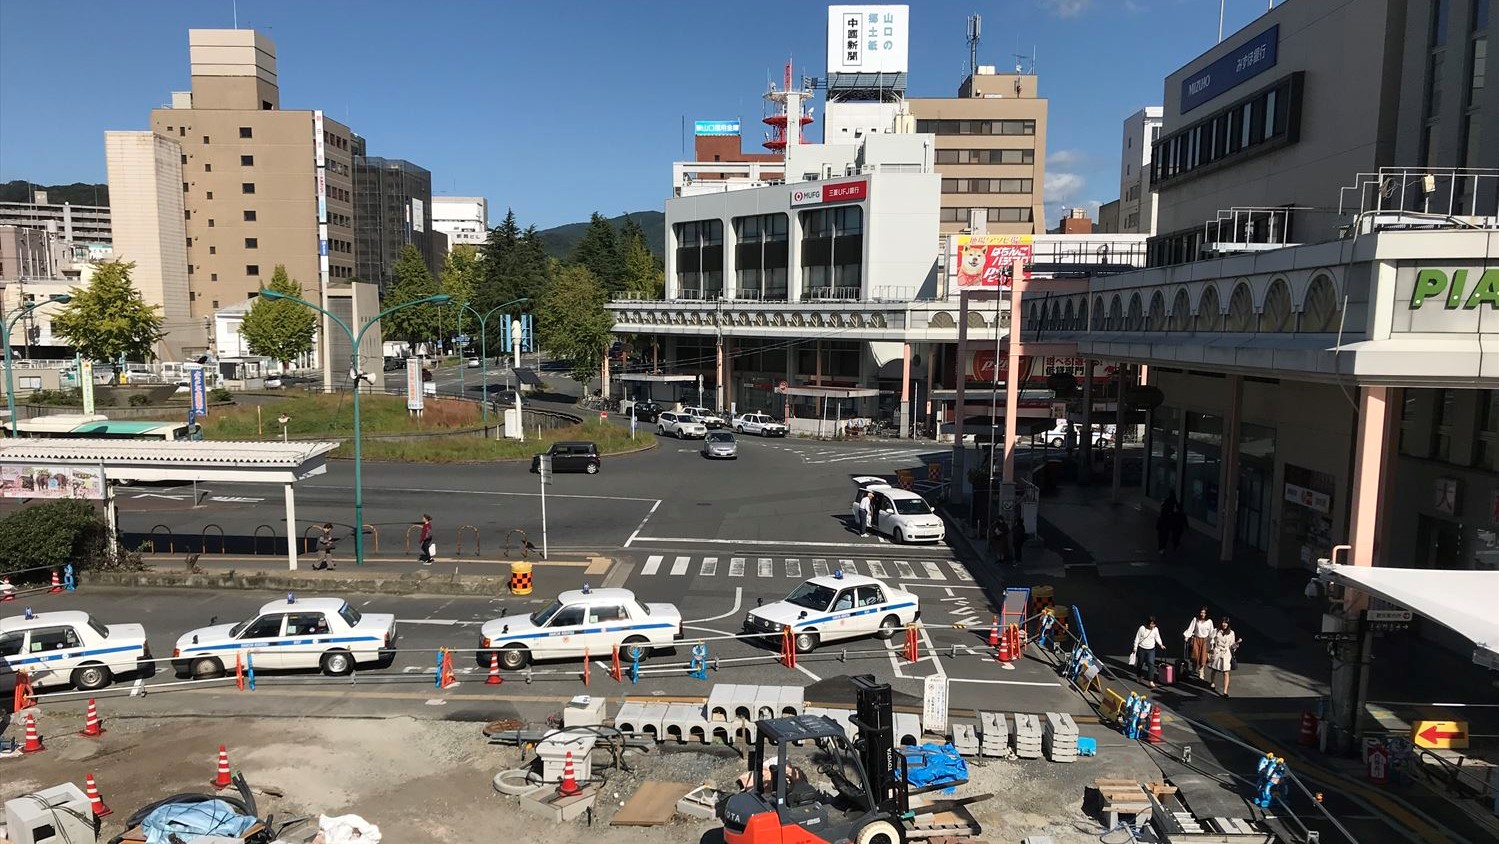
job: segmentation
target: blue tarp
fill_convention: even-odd
[[[238,836],[256,823],[256,818],[240,814],[231,804],[220,800],[211,800],[197,803],[174,803],[161,806],[149,813],[140,825],[146,836],[146,844],[169,844],[168,835],[175,832],[186,844],[191,844],[197,836],[210,835]]]
[[[907,761],[907,783],[918,787],[935,786],[965,782],[968,777],[966,764],[952,744],[940,745],[926,744],[919,747],[901,747],[900,751]]]

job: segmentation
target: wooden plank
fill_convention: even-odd
[[[612,826],[653,826],[663,824],[671,820],[676,811],[676,803],[680,798],[693,790],[694,785],[685,783],[652,781],[643,783],[615,815],[610,822]]]

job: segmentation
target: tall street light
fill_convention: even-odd
[[[380,312],[355,332],[341,319],[322,307],[304,299],[267,288],[258,291],[258,295],[268,300],[285,300],[297,303],[320,312],[345,332],[351,342],[351,368],[356,378],[353,391],[354,460],[355,472],[355,552],[357,566],[363,564],[362,441],[360,415],[359,365],[360,345],[365,332],[387,315],[407,308],[428,304],[444,304],[452,298],[446,294],[433,295],[394,306]],[[289,537],[295,529],[295,525],[289,526]]]
[[[15,313],[5,319],[3,339],[3,356],[5,371],[5,388],[9,418],[9,436],[14,437],[19,436],[17,412],[14,392],[12,350],[10,336],[15,323],[38,308],[50,303],[59,303],[64,304],[70,302],[72,297],[68,294],[52,294],[47,299],[23,304]]]
[[[478,319],[481,333],[481,363],[483,422],[487,437],[488,417],[488,410],[487,387],[488,383],[487,364],[487,320],[501,309],[516,304],[530,302],[529,297],[521,297],[498,305],[482,315],[466,302],[461,305],[461,309],[466,309]]]

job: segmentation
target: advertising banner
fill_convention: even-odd
[[[95,399],[93,361],[88,359],[79,359],[79,382],[83,404],[83,414],[88,415],[95,414]]]
[[[191,412],[194,417],[200,417],[208,415],[208,406],[206,388],[206,378],[205,371],[201,368],[196,368],[189,371],[189,377],[191,408]]]
[[[421,363],[418,358],[413,357],[406,359],[406,406],[409,411],[421,411],[424,407],[424,394]]]
[[[1278,23],[1255,36],[1239,47],[1181,82],[1180,113],[1184,114],[1223,94],[1254,77],[1275,67],[1278,59]]]
[[[909,7],[905,5],[836,5],[828,7],[827,36],[827,70],[829,74],[846,73],[902,73],[908,71],[909,25]]]
[[[22,465],[0,466],[0,497],[7,498],[74,499],[102,499],[104,495],[101,470],[96,468]]]
[[[800,206],[859,201],[865,200],[868,196],[868,180],[832,183],[812,183],[794,190],[791,195],[791,206]]]
[[[411,225],[414,232],[425,232],[425,227],[424,219],[425,215],[425,206],[422,200],[415,198],[411,198]]]
[[[694,135],[699,136],[738,136],[741,132],[741,125],[739,120],[699,120],[694,122]]]
[[[957,288],[996,288],[1007,291],[1011,287],[1009,279],[1005,277],[1003,272],[1017,257],[1029,265],[1033,257],[1033,237],[1029,235],[961,235],[956,238],[957,263],[955,272]]]

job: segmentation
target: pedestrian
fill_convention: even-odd
[[[1169,520],[1169,527],[1171,550],[1174,552],[1178,550],[1187,528],[1187,517],[1183,508],[1179,506],[1173,510]]]
[[[1134,639],[1133,650],[1131,655],[1132,663],[1136,666],[1138,675],[1149,683],[1150,688],[1156,688],[1157,655],[1164,652],[1163,641],[1154,616],[1150,616],[1142,626],[1138,628]]]
[[[1015,565],[1021,564],[1024,543],[1026,542],[1027,536],[1021,513],[1017,502],[1016,513],[1010,529],[1010,535],[1013,554],[1011,562]]]
[[[864,490],[860,495],[857,501],[857,507],[856,518],[860,537],[867,536],[870,523],[872,500],[872,494]]]
[[[420,552],[419,561],[424,565],[432,565],[435,553],[435,545],[433,541],[433,526],[431,516],[427,514],[422,514],[421,529],[419,537],[419,546]]]
[[[321,528],[321,532],[317,542],[320,555],[317,563],[314,567],[315,570],[325,570],[337,567],[333,560],[333,552],[336,542],[333,536],[333,526],[331,522],[327,522]]]
[[[1002,516],[994,519],[991,534],[991,546],[996,557],[996,561],[1001,564],[1009,563],[1011,558],[1011,541],[1009,524]]]
[[[1171,533],[1174,513],[1180,508],[1174,491],[1170,491],[1162,503],[1155,525],[1158,544],[1158,554],[1164,556],[1166,552]]]
[[[1206,671],[1208,663],[1208,644],[1213,632],[1213,624],[1206,607],[1202,607],[1194,618],[1190,620],[1183,635],[1190,667],[1200,680],[1206,680]]]
[[[1230,674],[1236,663],[1235,653],[1242,643],[1232,629],[1229,618],[1225,617],[1219,620],[1218,628],[1213,634],[1209,641],[1210,666],[1222,680],[1221,696],[1228,697]]]

